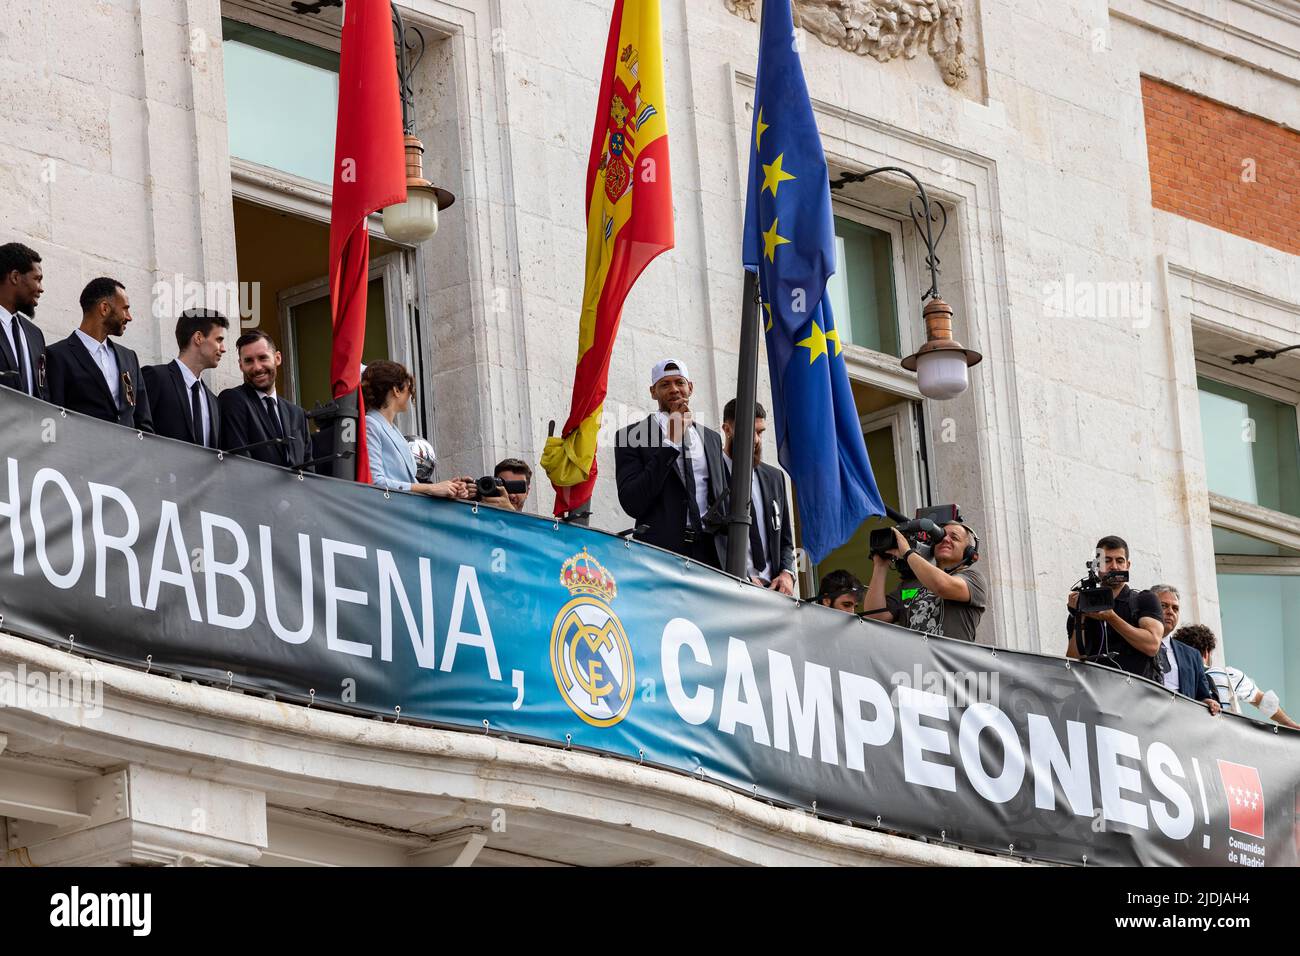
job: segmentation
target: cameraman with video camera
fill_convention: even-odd
[[[978,536],[957,518],[936,526],[929,522],[910,522],[903,527],[929,523],[929,536],[935,539],[931,560],[898,528],[891,529],[895,539],[895,547],[872,550],[873,567],[865,601],[868,610],[862,617],[898,624],[923,633],[975,642],[979,622],[986,608],[986,584],[980,572],[972,566],[979,560]],[[885,596],[886,577],[891,560],[897,562],[904,579],[892,595]]]
[[[1096,560],[1088,564],[1089,576],[1072,589],[1067,599],[1070,615],[1067,621],[1068,657],[1095,662],[1160,682],[1161,678],[1155,662],[1164,631],[1162,607],[1152,591],[1133,591],[1128,584],[1130,567],[1128,545],[1121,537],[1110,535],[1098,540],[1096,547]]]

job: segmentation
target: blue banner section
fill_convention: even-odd
[[[1232,716],[1212,717],[1197,703],[1103,668],[918,635],[780,596],[643,544],[530,516],[307,476],[82,418],[4,389],[0,392],[0,612],[5,630],[97,657],[256,691],[352,712],[447,726],[602,752],[680,772],[827,817],[963,845],[1069,863],[1294,864],[1300,736]]]

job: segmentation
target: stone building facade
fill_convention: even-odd
[[[912,184],[889,174],[836,191],[843,256],[836,314],[850,314],[849,364],[878,479],[902,509],[955,500],[981,533],[992,598],[980,639],[1002,646],[1061,654],[1063,598],[1101,534],[1118,533],[1131,542],[1135,582],[1179,585],[1185,617],[1221,632],[1227,655],[1300,709],[1300,492],[1296,454],[1300,351],[1234,364],[1234,357],[1300,344],[1300,5],[1292,0],[797,0],[800,48],[832,176],[880,166],[907,167],[946,210],[939,292],[956,310],[956,338],[985,356],[959,399],[928,402],[897,360],[919,346],[925,250],[910,212]],[[79,289],[101,273],[123,280],[136,306],[125,340],[147,363],[172,356],[170,318],[190,290],[221,294],[286,346],[285,390],[306,402],[317,393],[329,191],[331,63],[337,71],[339,9],[279,0],[16,0],[0,41],[0,239],[25,241],[43,254],[47,288],[37,318],[50,340],[75,327]],[[434,238],[413,249],[386,242],[378,216],[373,224],[372,347],[417,369],[421,402],[406,427],[432,437],[445,473],[483,473],[508,454],[537,462],[550,420],[566,417],[583,280],[584,183],[609,0],[402,0],[403,15],[426,39],[414,78],[417,132],[426,144],[425,174],[457,195]],[[650,411],[645,378],[654,361],[674,354],[691,362],[699,419],[715,425],[736,381],[741,283],[739,252],[757,48],[759,0],[662,0],[677,247],[653,262],[629,297],[609,377],[608,432]],[[604,444],[592,524],[616,530],[629,526],[614,497],[612,448]],[[230,359],[212,374],[216,388],[239,382]],[[551,491],[540,481],[530,507],[549,512]],[[866,567],[850,548],[837,561]]]

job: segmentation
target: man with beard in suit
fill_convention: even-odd
[[[226,350],[225,339],[229,321],[218,312],[205,309],[191,309],[182,313],[178,320],[175,333],[179,351],[178,359],[169,363],[145,367],[142,371],[150,397],[156,434],[211,448],[218,448],[220,432],[220,412],[216,396],[200,378],[204,371],[217,367]]]
[[[217,397],[222,424],[220,444],[226,451],[256,445],[243,453],[257,460],[285,467],[297,467],[310,459],[311,446],[306,414],[301,407],[276,394],[276,376],[283,359],[270,335],[257,328],[240,336],[235,343],[244,384],[224,391]]]
[[[766,428],[766,414],[761,404],[755,403],[754,466],[752,478],[750,541],[747,576],[752,583],[793,597],[795,589],[795,555],[784,472],[762,461],[762,438]],[[734,435],[736,400],[732,398],[724,408],[722,429],[724,440],[724,452],[729,488],[732,444]],[[729,507],[722,514],[722,520],[726,520]]]
[[[620,505],[637,522],[636,538],[717,568],[725,563],[725,539],[709,530],[704,519],[726,488],[721,436],[715,431],[694,422],[689,400],[694,390],[685,364],[673,358],[657,363],[652,370],[649,391],[658,404],[658,411],[617,433],[615,441],[616,481]]]
[[[48,399],[45,340],[42,331],[31,321],[42,293],[43,273],[40,254],[22,243],[12,242],[0,246],[0,386],[12,388],[38,398]]]
[[[109,339],[121,336],[132,319],[129,300],[123,283],[108,276],[90,280],[81,294],[80,303],[83,313],[81,325],[67,339],[50,345],[47,351],[49,375],[50,401],[69,410],[146,432],[154,432],[147,388],[141,377],[139,362],[135,352]]]

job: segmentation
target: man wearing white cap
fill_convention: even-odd
[[[685,362],[668,358],[652,368],[649,391],[660,409],[644,420],[618,431],[615,442],[616,481],[620,503],[637,524],[636,538],[717,568],[725,563],[725,539],[707,529],[703,518],[725,489],[722,440],[718,432],[693,422],[689,401],[694,389]]]

